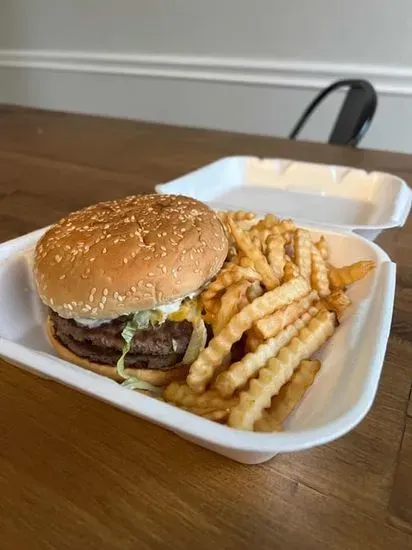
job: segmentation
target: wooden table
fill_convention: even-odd
[[[41,549],[75,550],[92,549],[219,549],[403,549],[412,548],[412,404],[410,400],[412,372],[412,220],[402,230],[388,231],[379,241],[398,264],[398,283],[393,327],[378,395],[370,414],[353,432],[333,443],[305,452],[280,456],[261,466],[242,466],[186,442],[171,433],[52,382],[42,380],[0,361],[0,550]],[[396,172],[412,184],[412,156],[335,147],[267,138],[4,107],[0,108],[0,240],[9,239],[50,223],[70,211],[92,202],[152,190],[154,183],[166,181],[223,156],[233,154],[287,157]]]

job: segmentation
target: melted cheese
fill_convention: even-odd
[[[160,317],[164,317],[163,321],[169,317],[173,320],[178,321],[182,321],[189,317],[193,306],[192,300],[200,293],[196,292],[197,293],[192,293],[180,300],[166,304],[161,305],[153,309],[154,317],[159,317],[156,313],[160,312]],[[75,317],[74,321],[80,325],[90,328],[95,328],[109,322],[113,321],[113,318],[99,319],[98,320],[79,317]],[[185,302],[182,307],[182,301],[189,299],[189,302]]]

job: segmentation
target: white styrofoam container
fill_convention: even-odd
[[[150,397],[125,389],[111,380],[78,367],[58,358],[47,341],[44,329],[46,313],[36,293],[32,278],[30,252],[44,230],[40,230],[0,245],[0,355],[16,365],[43,377],[50,378],[160,425],[195,443],[238,461],[250,464],[266,461],[277,453],[311,448],[340,437],[358,424],[369,410],[377,389],[390,329],[395,287],[395,266],[381,249],[373,243],[355,234],[312,229],[314,236],[324,234],[330,244],[332,264],[341,265],[351,263],[361,259],[373,259],[378,265],[366,279],[354,284],[349,293],[353,302],[336,333],[320,352],[322,367],[312,386],[288,421],[285,432],[271,434],[246,432],[233,429],[196,416]]]
[[[369,172],[348,167],[292,161],[287,159],[260,159],[252,157],[235,157],[224,158],[166,184],[161,184],[156,187],[156,192],[163,193],[184,194],[198,199],[217,209],[234,209],[253,210],[258,213],[273,213],[284,218],[291,218],[306,225],[326,226],[337,231],[353,231],[373,241],[385,229],[401,226],[405,223],[411,207],[412,191],[403,180],[395,176],[380,172]]]

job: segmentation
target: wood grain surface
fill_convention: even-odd
[[[410,218],[404,228],[386,232],[378,241],[398,265],[396,302],[391,335],[378,394],[370,413],[356,429],[336,442],[305,452],[282,455],[260,466],[243,466],[195,446],[162,429],[53,382],[34,377],[0,360],[0,549],[117,550],[140,549],[287,549],[412,549],[412,406],[410,400],[412,377],[412,222]],[[96,201],[152,190],[154,186],[221,157],[233,154],[282,157],[349,165],[365,169],[380,169],[398,174],[412,184],[412,156],[201,130],[180,128],[3,106],[0,110],[0,242],[56,221],[63,214]]]

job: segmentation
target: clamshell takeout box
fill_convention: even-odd
[[[313,385],[288,420],[285,431],[278,433],[253,433],[233,429],[196,416],[165,403],[122,387],[113,381],[57,358],[47,341],[44,328],[46,312],[36,294],[31,273],[31,252],[45,228],[0,245],[0,355],[12,363],[45,378],[50,378],[162,426],[195,443],[238,461],[249,464],[266,461],[278,453],[306,449],[331,441],[348,432],[360,422],[371,406],[378,386],[391,324],[395,285],[395,265],[384,251],[372,242],[381,231],[404,224],[411,206],[411,192],[405,182],[394,176],[376,172],[370,173],[346,167],[304,163],[282,159],[258,159],[250,157],[225,158],[171,182],[156,186],[156,192],[188,195],[200,199],[216,209],[252,210],[262,215],[271,212],[281,217],[292,218],[302,227],[308,227],[315,236],[324,234],[330,245],[332,263],[342,265],[365,259],[375,260],[377,267],[367,278],[355,284],[349,291],[352,302],[334,336],[319,353],[323,365]]]

